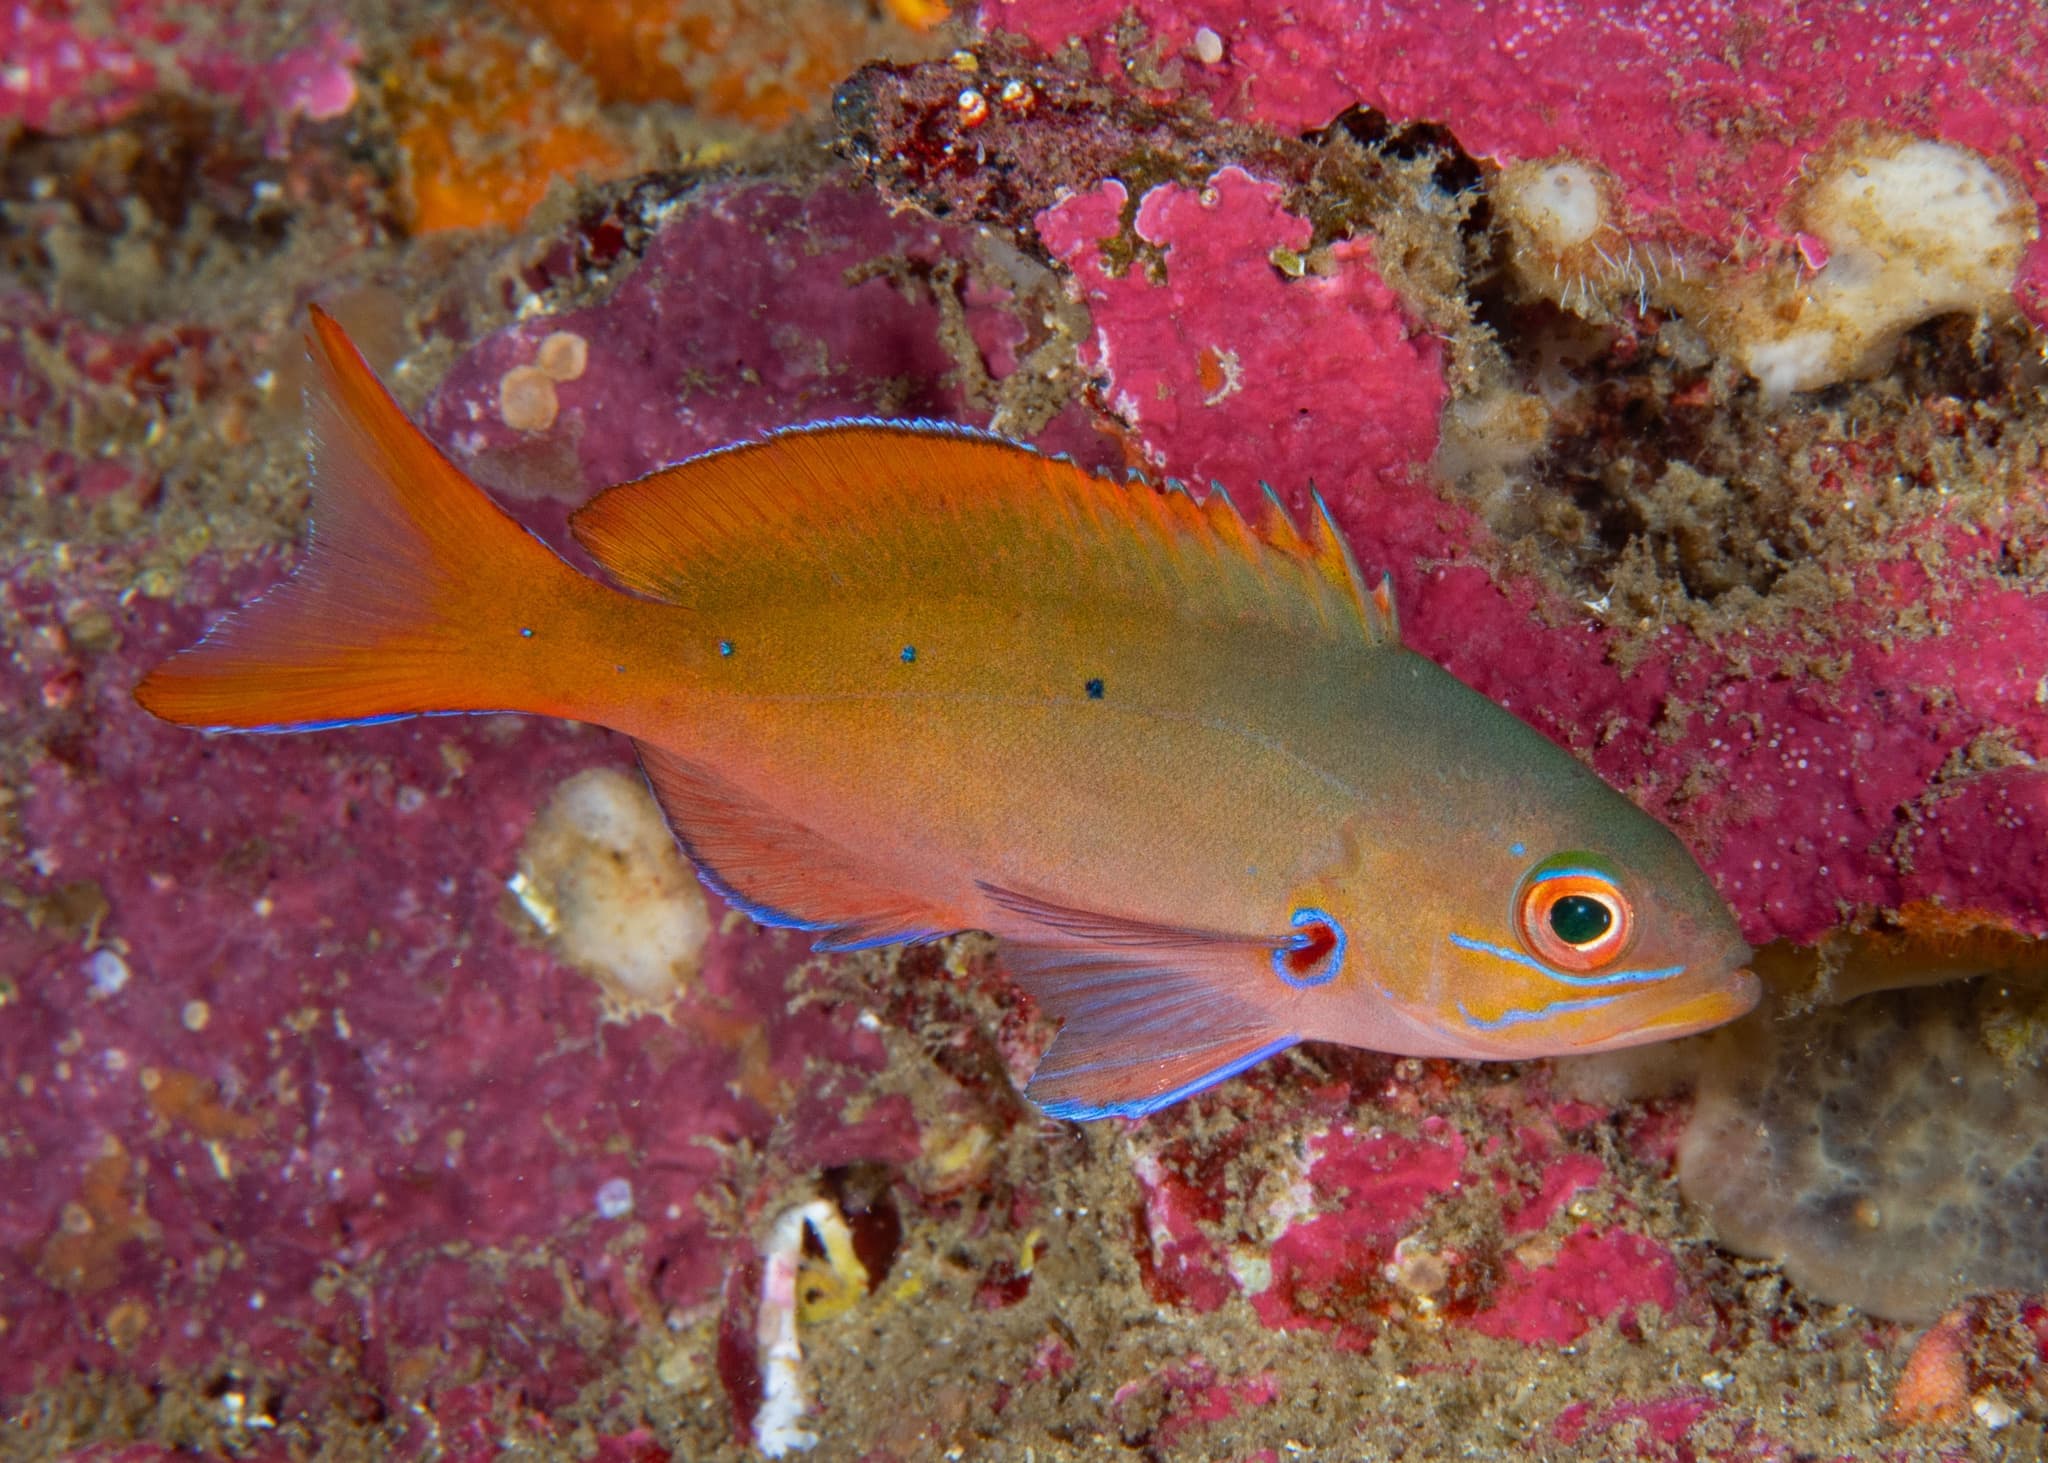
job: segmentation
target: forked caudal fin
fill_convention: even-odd
[[[608,600],[630,602],[579,574],[494,504],[407,418],[335,321],[315,306],[308,344],[320,381],[310,394],[313,541],[299,572],[252,607],[225,618],[202,644],[155,669],[135,692],[143,707],[166,720],[207,728],[292,729],[435,711],[519,710],[574,716],[563,668],[588,634],[593,609]]]

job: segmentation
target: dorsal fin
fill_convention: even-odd
[[[878,584],[929,583],[934,594],[954,593],[1007,576],[1031,588],[1107,600],[1169,596],[1189,618],[1224,620],[1250,616],[1323,633],[1393,644],[1394,626],[1364,586],[1319,497],[1307,535],[1274,503],[1260,523],[1248,525],[1221,491],[1198,500],[1184,491],[1122,484],[1000,437],[942,424],[841,421],[797,428],[693,458],[603,493],[576,514],[571,527],[584,547],[625,585],[647,595],[700,610],[799,595],[808,599],[872,593]]]

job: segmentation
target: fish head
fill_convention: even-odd
[[[1328,918],[1353,956],[1326,1013],[1297,1022],[1304,1035],[1417,1055],[1505,1059],[1588,1053],[1688,1035],[1739,1017],[1754,1007],[1761,987],[1746,966],[1752,954],[1731,912],[1693,855],[1672,832],[1536,731],[1445,675],[1457,716],[1438,719],[1431,748],[1437,769],[1403,806],[1396,837],[1365,822],[1345,831],[1343,856],[1302,893],[1301,905]]]
[[[1751,953],[1731,915],[1684,848],[1659,825],[1651,825],[1669,839],[1671,856],[1645,860],[1615,850],[1560,844],[1538,857],[1525,846],[1522,868],[1502,867],[1446,909],[1435,949],[1414,951],[1426,978],[1404,1009],[1434,1026],[1458,1056],[1511,1058],[1590,1053],[1692,1034],[1746,1014],[1758,999],[1758,981],[1745,967]]]

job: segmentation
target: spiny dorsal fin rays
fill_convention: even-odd
[[[1379,584],[1367,591],[1348,543],[1337,528],[1320,491],[1311,483],[1307,489],[1311,500],[1310,533],[1306,538],[1270,483],[1260,480],[1264,510],[1256,531],[1267,543],[1290,557],[1314,564],[1326,583],[1338,590],[1353,610],[1370,643],[1392,645],[1400,643],[1390,577],[1383,574]],[[1212,494],[1222,494],[1221,486],[1212,483]]]
[[[1208,493],[1201,501],[1201,507],[1213,536],[1211,541],[1218,557],[1231,556],[1240,561],[1258,567],[1261,586],[1270,591],[1272,584],[1271,576],[1266,571],[1266,556],[1259,552],[1261,540],[1237,509],[1228,494],[1213,482]]]
[[[571,520],[576,537],[620,582],[644,594],[699,609],[802,595],[811,598],[886,592],[912,582],[955,592],[1008,574],[1026,595],[1092,598],[1171,596],[1180,613],[1209,620],[1254,616],[1383,644],[1388,638],[1385,617],[1375,612],[1325,509],[1307,536],[1276,503],[1259,523],[1246,523],[1224,493],[1204,497],[1124,483],[991,435],[941,424],[849,421],[787,429],[756,442],[711,452],[602,493]]]
[[[1398,613],[1390,574],[1383,572],[1379,581],[1371,588],[1370,595],[1371,603],[1384,625],[1385,641],[1390,644],[1398,643],[1400,637]]]
[[[1314,510],[1315,558],[1327,581],[1350,598],[1359,620],[1374,643],[1395,644],[1399,641],[1398,626],[1393,614],[1390,578],[1383,574],[1380,584],[1369,593],[1347,540],[1338,529],[1324,499],[1312,480],[1307,488]]]
[[[1261,491],[1264,511],[1257,529],[1264,539],[1282,552],[1297,558],[1311,558],[1310,546],[1302,536],[1292,516],[1268,481],[1260,480],[1258,485]],[[1212,491],[1221,494],[1224,489],[1212,482]]]

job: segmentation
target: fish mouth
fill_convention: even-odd
[[[1739,1018],[1754,1009],[1761,995],[1761,982],[1749,969],[1741,968],[1728,971],[1700,993],[1673,1004],[1665,1004],[1639,1020],[1629,1021],[1573,1044],[1576,1051],[1591,1052],[1621,1048],[1691,1035]]]

